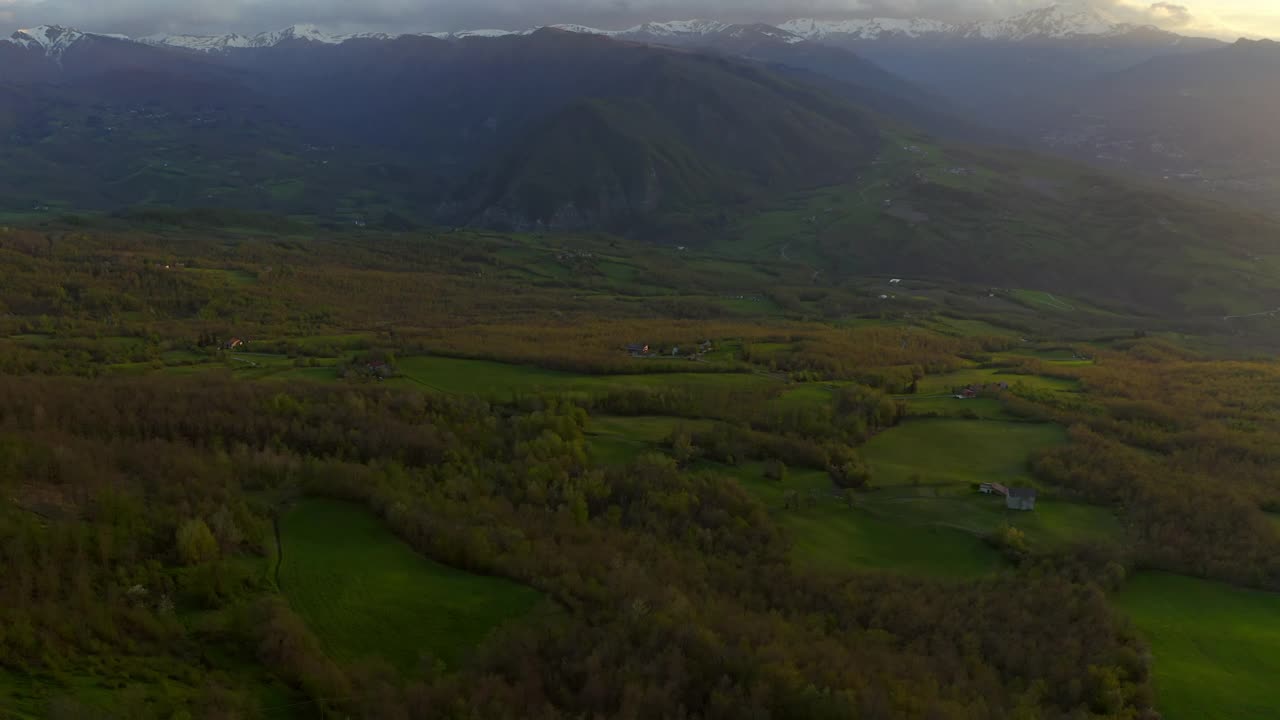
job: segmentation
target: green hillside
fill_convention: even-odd
[[[1275,677],[1280,671],[1280,635],[1275,624],[1280,611],[1280,595],[1242,589],[1219,583],[1182,576],[1157,573],[1145,573],[1132,578],[1115,602],[1128,615],[1151,646],[1159,711],[1170,720],[1211,720],[1268,716],[1276,707]]]
[[[844,181],[870,162],[882,139],[873,118],[843,100],[750,65],[697,55],[670,53],[647,59],[614,87],[556,114],[529,136],[518,139],[490,181],[484,218],[572,227],[628,220],[709,204],[733,206],[754,198]]]
[[[1272,218],[1119,180],[1073,164],[1021,154],[944,145],[916,133],[887,132],[887,142],[872,166],[851,182],[793,196],[744,214],[715,243],[720,250],[755,257],[784,257],[818,269],[828,281],[867,275],[968,283],[987,296],[995,313],[1004,302],[1042,305],[1036,309],[1059,315],[1094,316],[1100,324],[1112,313],[1177,313],[1184,318],[1221,324],[1223,316],[1252,314],[1280,306],[1280,223]],[[1036,288],[1070,298],[1090,298],[1090,303],[1031,300],[1017,288]]]

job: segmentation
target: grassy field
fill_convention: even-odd
[[[950,394],[954,389],[971,385],[979,385],[1004,382],[1015,388],[1020,385],[1039,390],[1062,391],[1073,391],[1079,388],[1074,381],[1035,375],[1015,374],[995,368],[972,368],[944,374],[927,376],[918,383],[917,396],[930,396],[940,394]]]
[[[872,483],[878,487],[924,484],[931,485],[999,482],[1007,485],[1032,483],[1026,468],[1029,455],[1034,451],[1065,442],[1065,431],[1057,425],[940,419],[909,420],[873,438],[862,450],[872,469]]]
[[[421,385],[440,391],[491,396],[497,394],[533,391],[539,389],[561,389],[580,379],[577,375],[534,367],[484,361],[426,356],[400,359],[397,365],[399,371],[406,378]]]
[[[1275,679],[1280,678],[1280,595],[1247,590],[1209,581],[1161,573],[1141,573],[1132,578],[1116,598],[1116,603],[1133,621],[1150,644],[1154,658],[1154,676],[1158,698],[1158,708],[1167,720],[1227,720],[1276,717],[1280,702],[1280,690]]]
[[[999,360],[1011,360],[1015,361],[1027,358],[1035,359],[1047,364],[1063,366],[1085,366],[1092,365],[1093,361],[1079,355],[1074,351],[1066,348],[1055,348],[1053,349],[1032,349],[1008,351],[994,355]]]
[[[1014,297],[1033,307],[1062,312],[1073,312],[1077,309],[1073,304],[1054,295],[1043,291],[1023,290],[1019,289],[1011,291]]]
[[[213,283],[224,284],[230,287],[243,287],[253,285],[258,282],[257,276],[245,270],[231,269],[197,268],[191,268],[182,272],[192,276],[205,279]]]
[[[424,656],[437,658],[455,667],[472,648],[503,622],[525,615],[545,600],[537,591],[509,581],[466,573],[425,559],[389,532],[372,512],[354,504],[323,500],[305,500],[287,513],[281,521],[283,556],[280,579],[283,591],[292,605],[337,659],[348,660],[379,655],[405,671],[414,668]]]
[[[734,476],[769,508],[794,543],[793,552],[799,563],[818,570],[847,570],[872,569],[943,578],[975,577],[995,570],[1002,562],[1000,555],[974,534],[951,528],[885,519],[858,507],[849,508],[824,471],[792,469],[784,483],[765,479],[763,463],[748,463],[733,468],[705,462],[701,468]],[[799,508],[784,508],[785,497],[791,490],[811,499]]]
[[[397,366],[404,378],[419,385],[440,391],[493,397],[534,391],[588,392],[631,387],[653,387],[665,385],[686,385],[712,387],[773,384],[777,381],[759,375],[738,373],[660,373],[625,375],[579,375],[540,368],[479,360],[426,356],[400,359]]]
[[[995,420],[1012,420],[1017,419],[1005,410],[1001,401],[995,398],[985,397],[967,399],[962,401],[950,396],[934,396],[932,397],[907,397],[901,398],[905,403],[908,417],[921,418],[939,418]]]
[[[836,390],[845,383],[827,382],[823,383],[810,383],[801,385],[795,389],[788,390],[778,397],[780,402],[789,406],[811,406],[831,405]]]
[[[1007,523],[1024,531],[1032,549],[1045,549],[1083,541],[1114,542],[1122,536],[1121,525],[1110,509],[1071,502],[1044,494],[1033,513],[1007,510],[1001,497],[978,494],[971,485],[992,480],[1009,485],[1035,485],[1025,466],[1030,452],[1065,441],[1065,431],[1055,425],[963,420],[935,419],[909,421],[876,437],[862,449],[872,469],[873,491],[855,493],[851,508],[824,471],[792,469],[784,483],[765,479],[763,464],[753,463],[732,467],[705,463],[703,467],[736,477],[771,510],[793,540],[796,559],[815,568],[882,569],[939,577],[971,577],[990,572],[1001,565],[1001,557],[982,538]],[[805,499],[799,508],[786,506],[793,491]]]
[[[984,536],[1006,524],[1023,530],[1032,549],[1045,549],[1082,542],[1112,543],[1122,536],[1122,527],[1111,509],[1041,495],[1033,512],[1011,510],[1006,507],[1003,497],[976,493],[965,484],[941,487],[899,488],[874,491],[857,497],[859,507],[884,519],[899,523],[945,527],[970,533],[975,536]]]
[[[709,421],[688,420],[677,418],[653,416],[637,417],[593,416],[587,430],[592,456],[598,462],[608,464],[625,463],[647,452],[657,451],[661,443],[671,436],[675,429],[682,427],[691,432],[702,432],[710,429],[713,423]]]
[[[857,508],[851,509],[836,503],[827,503],[814,507],[790,512],[781,520],[795,541],[795,553],[803,563],[817,569],[873,569],[942,578],[969,578],[992,572],[1002,564],[1002,558],[982,540],[974,535],[952,528],[929,525],[913,525],[879,517]]]
[[[1082,541],[1110,542],[1119,538],[1123,530],[1111,509],[1058,499],[1044,489],[1034,512],[1008,511],[1001,497],[978,494],[971,486],[984,482],[998,482],[1010,487],[1039,485],[1028,473],[1027,462],[1031,452],[1065,442],[1065,431],[1057,425],[946,419],[911,420],[872,439],[862,450],[872,470],[873,491],[857,496],[860,507],[882,519],[899,523],[951,528],[981,537],[1007,523],[1023,530],[1033,547],[1050,547]]]

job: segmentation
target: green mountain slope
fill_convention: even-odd
[[[680,210],[712,204],[735,204],[769,195],[847,181],[870,163],[882,140],[875,120],[851,104],[752,65],[693,54],[662,51],[640,65],[614,89],[571,106],[516,142],[494,170],[484,176],[481,220],[523,226],[576,227],[617,223],[648,213]]]
[[[821,269],[820,282],[837,282],[851,277],[882,276],[966,282],[995,299],[1024,287],[1108,304],[1116,309],[1185,314],[1221,325],[1225,316],[1260,313],[1280,306],[1280,224],[1272,218],[1113,178],[1083,167],[1029,155],[939,146],[920,136],[901,134],[857,181],[795,196],[745,214],[721,234],[720,245],[754,257],[783,257]]]

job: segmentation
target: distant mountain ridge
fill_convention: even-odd
[[[1231,46],[1139,25],[1116,23],[1079,5],[1053,5],[996,21],[955,24],[926,19],[788,20],[779,26],[702,20],[652,22],[616,30],[568,24],[529,30],[482,29],[443,33],[331,33],[311,24],[251,35],[162,35],[137,39],[48,25],[21,30],[0,42],[0,128],[21,128],[18,137],[38,141],[67,120],[48,108],[152,105],[187,114],[188,122],[204,122],[195,106],[227,108],[221,123],[262,124],[265,134],[302,137],[294,128],[314,132],[316,145],[370,143],[418,160],[413,176],[448,184],[495,161],[503,148],[580,99],[609,90],[605,85],[573,86],[603,77],[574,66],[581,58],[626,47],[667,46],[731,60],[744,59],[799,84],[815,87],[887,119],[954,141],[1036,146],[1092,163],[1145,173],[1236,198],[1250,196],[1264,204],[1280,194],[1280,146],[1272,128],[1275,67],[1268,45]],[[645,184],[636,181],[652,158],[667,173],[678,167],[688,187],[662,196],[706,200],[696,186],[723,186],[727,178],[751,176],[741,167],[730,172],[723,153],[714,169],[672,163],[669,158],[701,155],[705,148],[680,142],[640,142],[635,128],[624,124],[616,99],[607,107],[578,107],[561,118],[633,152],[629,173],[599,214],[647,208]],[[512,171],[521,180],[515,192],[479,190],[515,209],[553,206],[534,198],[532,174]],[[506,56],[525,51],[540,74],[511,67]],[[603,177],[616,154],[590,160]],[[544,135],[566,149],[571,143],[550,127]],[[677,131],[709,135],[691,119]],[[550,167],[550,157],[524,157]],[[556,187],[581,186],[557,178]],[[767,127],[761,138],[786,124]]]
[[[188,47],[139,42],[53,28],[27,31],[0,45],[0,166],[0,204],[9,209],[53,205],[110,210],[135,204],[228,207],[356,218],[408,215],[417,221],[527,228],[631,227],[692,208],[725,207],[791,191],[846,181],[874,160],[885,121],[857,104],[864,91],[881,109],[904,106],[875,92],[844,85],[840,94],[823,91],[800,76],[725,54],[694,52],[552,29],[503,37],[359,36],[338,40],[307,29],[216,42],[187,40]],[[868,77],[892,77],[867,64]],[[836,53],[858,67],[852,54]]]
[[[1041,39],[1062,39],[1093,36],[1114,37],[1137,32],[1164,32],[1155,27],[1111,22],[1097,12],[1086,7],[1051,5],[999,20],[962,23],[950,23],[928,19],[873,18],[869,19],[828,21],[811,19],[795,19],[780,24],[781,28],[809,40],[828,40],[840,38],[854,38],[862,40],[940,38],[979,40],[1027,41]]]
[[[783,43],[918,39],[1028,42],[1032,41],[1098,38],[1118,38],[1130,35],[1175,39],[1183,36],[1151,26],[1112,22],[1086,6],[1056,4],[997,20],[962,23],[952,23],[926,18],[875,18],[835,20],[796,18],[774,25],[758,23],[727,23],[707,18],[645,23],[623,29],[606,29],[571,23],[546,26],[570,32],[602,35],[619,39],[668,43],[699,42],[711,37],[769,36]],[[538,29],[476,29],[450,32],[333,34],[311,24],[302,24],[254,35],[230,34],[218,35],[158,34],[135,39],[139,42],[206,52],[218,52],[269,47],[293,43],[339,44],[352,40],[384,40],[410,36],[456,39],[530,34]],[[56,55],[85,36],[130,39],[119,35],[82,32],[58,26],[43,26],[19,31],[3,42],[41,48]]]
[[[69,48],[87,38],[99,38],[126,41],[132,41],[128,37],[121,35],[82,32],[75,29],[53,25],[19,30],[10,37],[0,41],[12,47],[18,47],[39,52],[51,57],[61,57]]]
[[[758,24],[730,24],[713,21],[698,20],[645,24],[623,31],[599,30],[578,25],[550,26],[536,30],[510,31],[493,29],[443,33],[413,33],[394,35],[383,33],[331,34],[313,25],[301,25],[254,35],[155,35],[135,41],[112,35],[110,41],[136,49],[152,48],[186,54],[191,61],[201,57],[214,61],[228,60],[233,64],[247,63],[266,70],[264,64],[296,62],[294,54],[307,48],[327,52],[331,58],[356,45],[385,54],[416,48],[413,52],[426,52],[426,43],[464,43],[481,39],[496,40],[525,37],[541,32],[559,32],[580,37],[599,36],[617,41],[691,48],[746,59],[838,81],[863,91],[861,99],[875,110],[944,134],[954,127],[970,135],[970,128],[946,111],[946,102],[846,50],[814,43],[779,28]],[[109,37],[58,27],[43,27],[21,31],[0,46],[0,59],[17,54],[7,70],[0,65],[0,80],[64,75],[61,56],[88,39]],[[291,51],[287,53],[266,53],[273,50]],[[104,59],[108,68],[115,58]]]

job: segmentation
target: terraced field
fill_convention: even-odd
[[[433,658],[455,667],[476,645],[503,623],[526,615],[545,601],[539,592],[508,580],[475,575],[442,565],[420,555],[389,532],[374,514],[357,504],[313,499],[301,502],[281,519],[282,557],[279,582],[290,603],[322,641],[327,651],[342,661],[379,655],[406,672]]]

